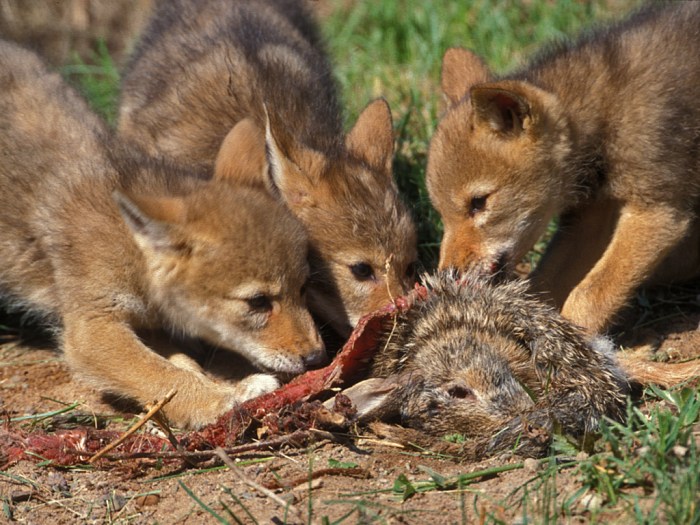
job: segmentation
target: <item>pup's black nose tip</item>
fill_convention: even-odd
[[[322,365],[326,363],[328,359],[326,352],[324,348],[319,348],[306,355],[303,359],[304,363],[307,367],[312,367]]]

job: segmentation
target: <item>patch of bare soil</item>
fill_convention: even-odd
[[[531,516],[549,508],[550,503],[530,484],[543,464],[505,454],[475,463],[462,463],[427,452],[410,451],[357,429],[358,436],[334,435],[333,439],[321,436],[303,448],[286,447],[280,450],[260,450],[235,456],[236,470],[232,471],[217,457],[192,465],[184,462],[166,463],[151,459],[136,461],[104,463],[98,468],[61,469],[35,461],[21,461],[0,472],[0,519],[20,523],[216,523],[216,515],[230,523],[319,523],[344,519],[343,523],[390,523],[472,523],[494,518],[516,523],[525,510]],[[13,335],[0,346],[0,406],[4,419],[70,408],[63,417],[12,423],[30,429],[32,425],[70,425],[77,413],[89,415],[77,422],[84,425],[104,421],[103,415],[116,416],[107,425],[120,432],[128,427],[132,415],[119,412],[96,391],[72,379],[63,360],[51,341],[30,344]],[[619,340],[676,360],[696,356],[699,345],[697,295],[670,317],[659,316],[617,335]],[[556,497],[560,500],[573,495],[581,486],[575,469],[561,469],[556,476]],[[589,514],[581,502],[571,507],[568,522],[587,522]],[[457,476],[484,471],[482,475],[456,485]],[[629,317],[644,318],[644,306],[639,306]]]

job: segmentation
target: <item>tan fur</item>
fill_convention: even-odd
[[[670,388],[696,378],[700,376],[700,362],[696,359],[687,362],[675,363],[661,363],[648,360],[648,359],[633,352],[621,352],[616,355],[620,366],[630,379],[643,385],[656,385],[665,388]]]
[[[259,186],[266,189],[264,173],[267,168],[267,163],[265,155],[265,137],[263,131],[250,119],[246,118],[238,122],[225,137],[215,160],[215,172],[225,175],[227,179],[252,186]]]
[[[548,293],[567,318],[595,332],[607,328],[638,286],[645,283],[684,279],[697,275],[700,266],[697,213],[700,208],[700,166],[697,153],[700,134],[700,75],[699,40],[700,6],[692,1],[649,7],[616,26],[585,36],[579,42],[552,48],[521,71],[496,79],[471,51],[448,49],[443,62],[443,86],[451,104],[432,139],[426,178],[431,198],[443,218],[445,234],[441,251],[441,267],[476,267],[487,273],[513,267],[541,235],[552,217],[559,214],[561,226],[533,277],[537,290]]]
[[[287,205],[306,227],[311,243],[312,277],[309,290],[310,306],[320,318],[345,336],[362,315],[372,311],[409,289],[414,280],[416,236],[410,215],[400,199],[392,175],[393,136],[391,112],[383,99],[369,103],[346,138],[342,130],[342,117],[329,64],[323,52],[318,31],[304,1],[295,0],[250,2],[215,0],[196,2],[180,0],[160,5],[125,77],[119,117],[119,133],[156,153],[185,162],[223,169],[232,160],[238,165],[239,156],[228,152],[227,134],[246,134],[252,168],[242,172],[260,174],[257,181],[235,174],[244,183],[265,187]],[[266,138],[267,158],[261,137]],[[263,158],[268,159],[263,169],[259,169]]]
[[[78,376],[90,380],[97,388],[147,404],[176,388],[177,394],[164,411],[177,426],[197,426],[210,422],[234,404],[279,386],[275,373],[297,374],[325,358],[324,347],[305,304],[305,285],[309,277],[304,230],[286,209],[261,190],[234,187],[221,172],[209,182],[196,170],[175,167],[140,155],[134,146],[124,147],[109,137],[102,123],[90,113],[84,102],[53,73],[48,72],[34,54],[7,43],[0,43],[0,149],[4,153],[0,171],[0,292],[9,305],[25,309],[52,322],[59,330],[65,357]],[[170,361],[144,344],[136,332],[164,329],[183,336],[202,338],[219,348],[245,356],[262,372],[229,384],[214,383],[191,362],[176,356]]]

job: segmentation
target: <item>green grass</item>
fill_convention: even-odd
[[[116,120],[117,113],[120,77],[119,72],[104,43],[100,42],[97,48],[92,54],[88,63],[76,57],[73,64],[68,64],[62,68],[62,74],[66,79],[78,88],[88,101],[93,110],[106,119],[109,124],[114,125]]]
[[[480,504],[486,502],[488,506],[498,508],[516,508],[519,523],[567,523],[576,518],[585,518],[592,523],[649,523],[700,524],[700,503],[697,496],[700,490],[700,460],[697,437],[700,415],[700,391],[689,389],[670,391],[651,388],[645,393],[651,407],[647,412],[630,405],[627,424],[607,422],[602,425],[600,438],[594,443],[594,454],[573,457],[579,452],[563,439],[554,444],[552,456],[540,462],[538,471],[501,501],[493,500],[487,493],[471,496],[471,505],[461,503],[462,522],[468,522],[468,516],[481,516],[485,523],[506,523],[497,511],[480,512]],[[426,479],[411,479],[403,473],[397,477],[392,487],[382,492],[392,492],[402,502],[424,492],[458,490],[463,498],[468,484],[503,470],[523,469],[523,464],[510,464],[449,478],[422,466]],[[361,505],[366,500],[349,498],[328,504]],[[565,488],[558,483],[564,472],[578,483],[572,488],[569,480]]]
[[[700,523],[700,504],[697,499],[700,488],[700,458],[696,438],[700,413],[700,392],[692,389],[683,389],[673,392],[652,388],[649,395],[662,400],[647,413],[642,412],[639,408],[630,406],[627,425],[613,423],[601,425],[602,441],[605,445],[604,451],[581,463],[579,467],[583,484],[600,495],[603,503],[602,514],[606,505],[625,508],[631,518],[643,515],[648,522],[684,523]],[[641,494],[633,492],[635,488],[642,489]]]

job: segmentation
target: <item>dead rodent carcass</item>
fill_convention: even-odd
[[[373,361],[370,378],[344,391],[357,407],[361,420],[398,421],[413,431],[381,425],[375,427],[413,441],[426,441],[457,433],[468,439],[468,451],[477,456],[510,449],[522,455],[535,456],[545,453],[554,433],[562,433],[579,439],[596,430],[602,417],[623,420],[631,382],[673,384],[700,374],[700,366],[695,363],[672,365],[644,362],[625,353],[616,353],[610,340],[599,336],[591,336],[527,293],[525,282],[498,283],[473,273],[462,274],[459,278],[449,271],[423,278],[427,294],[388,326]]]

